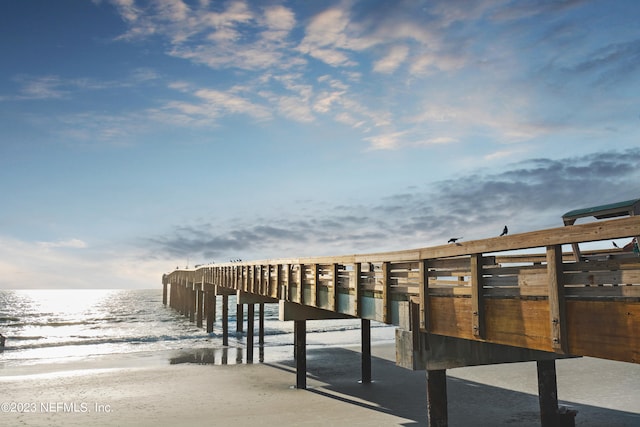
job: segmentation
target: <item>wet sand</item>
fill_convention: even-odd
[[[394,365],[395,347],[391,345],[373,345],[372,384],[360,384],[360,355],[355,348],[322,348],[308,351],[308,377],[306,390],[295,389],[295,370],[293,360],[249,364],[237,362],[230,356],[223,366],[219,358],[210,363],[181,363],[207,360],[196,352],[190,357],[188,352],[170,357],[158,353],[150,357],[124,360],[105,359],[39,366],[19,371],[0,370],[1,403],[0,424],[10,426],[178,426],[426,426],[426,388],[425,371],[407,371]],[[477,367],[448,370],[449,426],[540,426],[535,362]],[[576,426],[640,426],[640,365],[582,358],[557,361],[559,403],[577,410]],[[241,349],[230,352],[242,358]]]

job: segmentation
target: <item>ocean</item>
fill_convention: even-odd
[[[0,375],[16,375],[38,367],[64,366],[66,362],[87,362],[98,362],[99,366],[143,366],[151,364],[200,363],[213,364],[231,364],[246,363],[246,305],[244,311],[244,332],[237,332],[235,296],[229,297],[229,346],[222,346],[221,298],[217,298],[217,315],[213,333],[208,333],[171,308],[163,305],[161,289],[141,290],[105,289],[57,290],[0,290],[0,333],[6,337],[5,349],[0,351]],[[278,304],[265,304],[265,344],[258,346],[258,311],[256,306],[253,363],[282,361],[293,358],[293,322],[278,321]],[[307,347],[360,346],[360,319],[307,321]],[[388,343],[394,341],[394,327],[371,321],[372,343]]]

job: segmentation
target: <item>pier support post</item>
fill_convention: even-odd
[[[370,319],[361,319],[361,355],[362,359],[361,364],[361,383],[371,383],[371,340]]]
[[[246,337],[247,357],[247,363],[253,363],[254,339],[254,318],[255,308],[254,304],[247,304],[247,333]]]
[[[197,327],[201,328],[203,325],[203,308],[204,304],[203,297],[203,292],[200,288],[197,291],[197,314],[196,319],[197,323]]]
[[[558,407],[556,373],[555,360],[540,360],[536,362],[537,366],[538,386],[541,425],[543,427],[560,427],[560,421]]]
[[[448,421],[447,397],[446,380],[446,370],[443,369],[439,370],[426,370],[427,380],[427,401],[428,423],[429,427],[448,427]]]
[[[222,297],[222,306],[223,314],[222,312],[223,332],[223,345],[228,347],[228,295],[224,294]]]
[[[259,345],[264,345],[264,319],[265,313],[264,311],[265,305],[264,303],[260,303],[259,306]]]
[[[185,283],[182,287],[181,291],[182,293],[181,297],[182,309],[182,313],[184,317],[189,317],[189,287],[188,283]]]
[[[240,333],[243,332],[244,312],[243,308],[243,304],[239,303],[236,306],[236,331]]]
[[[214,291],[207,291],[205,294],[207,299],[206,308],[207,313],[206,314],[206,329],[207,333],[213,332],[213,327],[215,319],[215,313],[216,297]]]
[[[306,320],[296,320],[294,323],[295,355],[296,365],[296,388],[301,389],[306,389]]]
[[[195,320],[196,302],[196,295],[195,284],[194,284],[190,286],[188,294],[189,306],[189,316],[190,322],[194,322]]]
[[[166,282],[164,283],[163,284],[163,305],[167,306],[167,286],[168,286]],[[165,280],[165,276],[163,274],[163,281]]]

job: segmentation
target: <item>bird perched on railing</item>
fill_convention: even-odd
[[[508,227],[505,225],[503,230],[501,234],[499,235],[502,236],[507,235],[508,233]]]
[[[454,238],[450,238],[448,241],[448,243],[455,243],[459,240],[463,238],[461,237],[456,237]]]

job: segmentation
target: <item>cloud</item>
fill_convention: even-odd
[[[358,130],[371,150],[397,149],[419,145],[414,135],[435,135],[424,139],[430,142],[455,140],[464,141],[471,133],[504,143],[521,143],[560,134],[583,135],[600,123],[613,129],[617,120],[591,100],[607,101],[601,95],[592,95],[581,86],[586,81],[591,87],[631,80],[638,70],[638,42],[631,36],[617,37],[594,30],[590,37],[580,36],[593,21],[595,10],[588,1],[514,3],[500,0],[469,2],[427,2],[397,1],[391,6],[383,2],[334,2],[319,8],[294,9],[278,3],[262,4],[243,1],[191,2],[164,0],[141,6],[122,0],[114,3],[128,29],[119,40],[147,39],[160,41],[167,55],[219,70],[242,74],[245,91],[240,94],[220,80],[200,90],[217,92],[245,102],[242,113],[263,121],[280,117],[302,123],[317,122],[320,117]],[[234,109],[230,104],[215,105],[176,98],[151,108],[152,116],[175,124],[209,126]],[[50,96],[64,96],[63,88],[48,85]],[[426,111],[422,117],[411,112],[417,110]]]
[[[79,239],[73,239],[50,242],[28,242],[0,235],[0,289],[70,288],[78,289],[87,288],[152,288],[158,285],[160,272],[169,271],[175,266],[169,261],[119,242],[113,242],[113,247],[90,247]]]
[[[69,239],[69,240],[50,242],[38,242],[38,246],[45,249],[62,248],[70,248],[79,249],[86,248],[87,244],[83,241],[79,239]]]
[[[405,60],[408,56],[409,50],[407,46],[393,46],[389,51],[387,55],[374,63],[373,71],[376,72],[387,74],[393,73]]]
[[[423,183],[368,202],[327,206],[323,202],[309,215],[307,211],[291,211],[287,218],[246,218],[234,221],[233,226],[209,223],[176,228],[165,236],[148,238],[148,250],[170,257],[225,261],[232,258],[253,259],[335,255],[405,249],[443,244],[453,235],[464,235],[466,240],[496,237],[507,223],[513,234],[562,225],[561,215],[570,210],[640,197],[640,148],[622,151],[605,151],[581,156],[558,159],[540,158],[505,165],[501,172],[478,170],[451,179]]]

